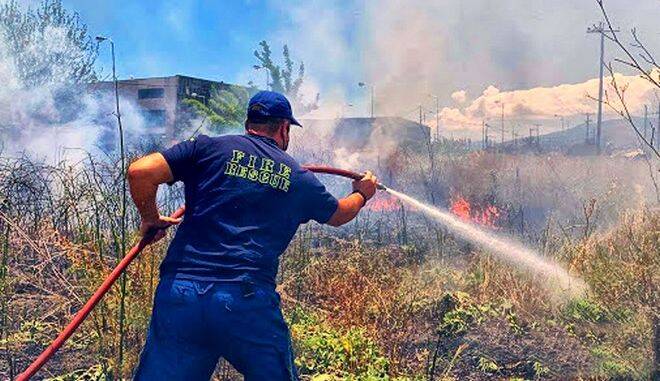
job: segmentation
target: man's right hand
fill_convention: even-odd
[[[164,237],[166,233],[166,229],[171,226],[179,224],[182,220],[182,218],[173,218],[166,216],[160,216],[157,220],[152,221],[144,220],[141,223],[140,228],[140,232],[141,236],[145,237],[149,237],[154,236],[150,243],[156,242]]]
[[[354,193],[339,200],[337,209],[328,221],[327,224],[334,226],[340,226],[352,220],[359,212],[369,199],[371,199],[375,193],[377,188],[377,178],[368,170],[362,179],[353,181],[353,189]]]
[[[376,191],[377,182],[377,178],[371,171],[367,171],[362,179],[353,181],[353,191],[358,192],[365,198],[365,202],[372,198]]]

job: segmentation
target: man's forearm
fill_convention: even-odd
[[[339,200],[337,211],[333,215],[328,223],[333,226],[339,226],[349,222],[356,217],[359,212],[366,202],[365,198],[359,193],[352,193],[352,194]]]
[[[159,213],[156,202],[156,197],[158,188],[158,184],[154,184],[150,179],[140,176],[139,173],[133,173],[129,170],[128,178],[130,186],[130,192],[133,200],[143,221],[156,221],[159,217]]]
[[[159,153],[154,153],[139,159],[129,166],[127,175],[130,186],[131,196],[141,216],[143,221],[158,221],[160,216],[156,203],[156,197],[159,184],[172,181],[173,177],[170,169],[163,155]]]

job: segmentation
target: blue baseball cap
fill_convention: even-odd
[[[247,115],[248,121],[259,121],[265,118],[280,118],[289,120],[294,125],[302,126],[293,116],[291,104],[283,94],[271,91],[258,91],[250,100],[248,106]]]

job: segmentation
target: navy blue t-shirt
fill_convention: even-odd
[[[323,223],[328,221],[337,208],[338,202],[310,171],[302,168],[294,159],[279,148],[273,139],[254,135],[230,135],[217,137],[201,136],[180,143],[162,152],[172,172],[175,181],[184,181],[186,212],[161,266],[161,275],[183,279],[228,282],[241,281],[247,277],[253,281],[274,285],[280,256],[287,247],[300,224],[313,220]]]

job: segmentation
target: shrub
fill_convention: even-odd
[[[301,308],[296,308],[289,316],[292,336],[296,351],[296,363],[301,374],[312,374],[331,375],[353,380],[381,380],[388,379],[388,373],[389,361],[382,355],[381,351],[372,339],[368,337],[364,329],[360,328],[339,329],[331,326],[318,315],[305,311]]]

